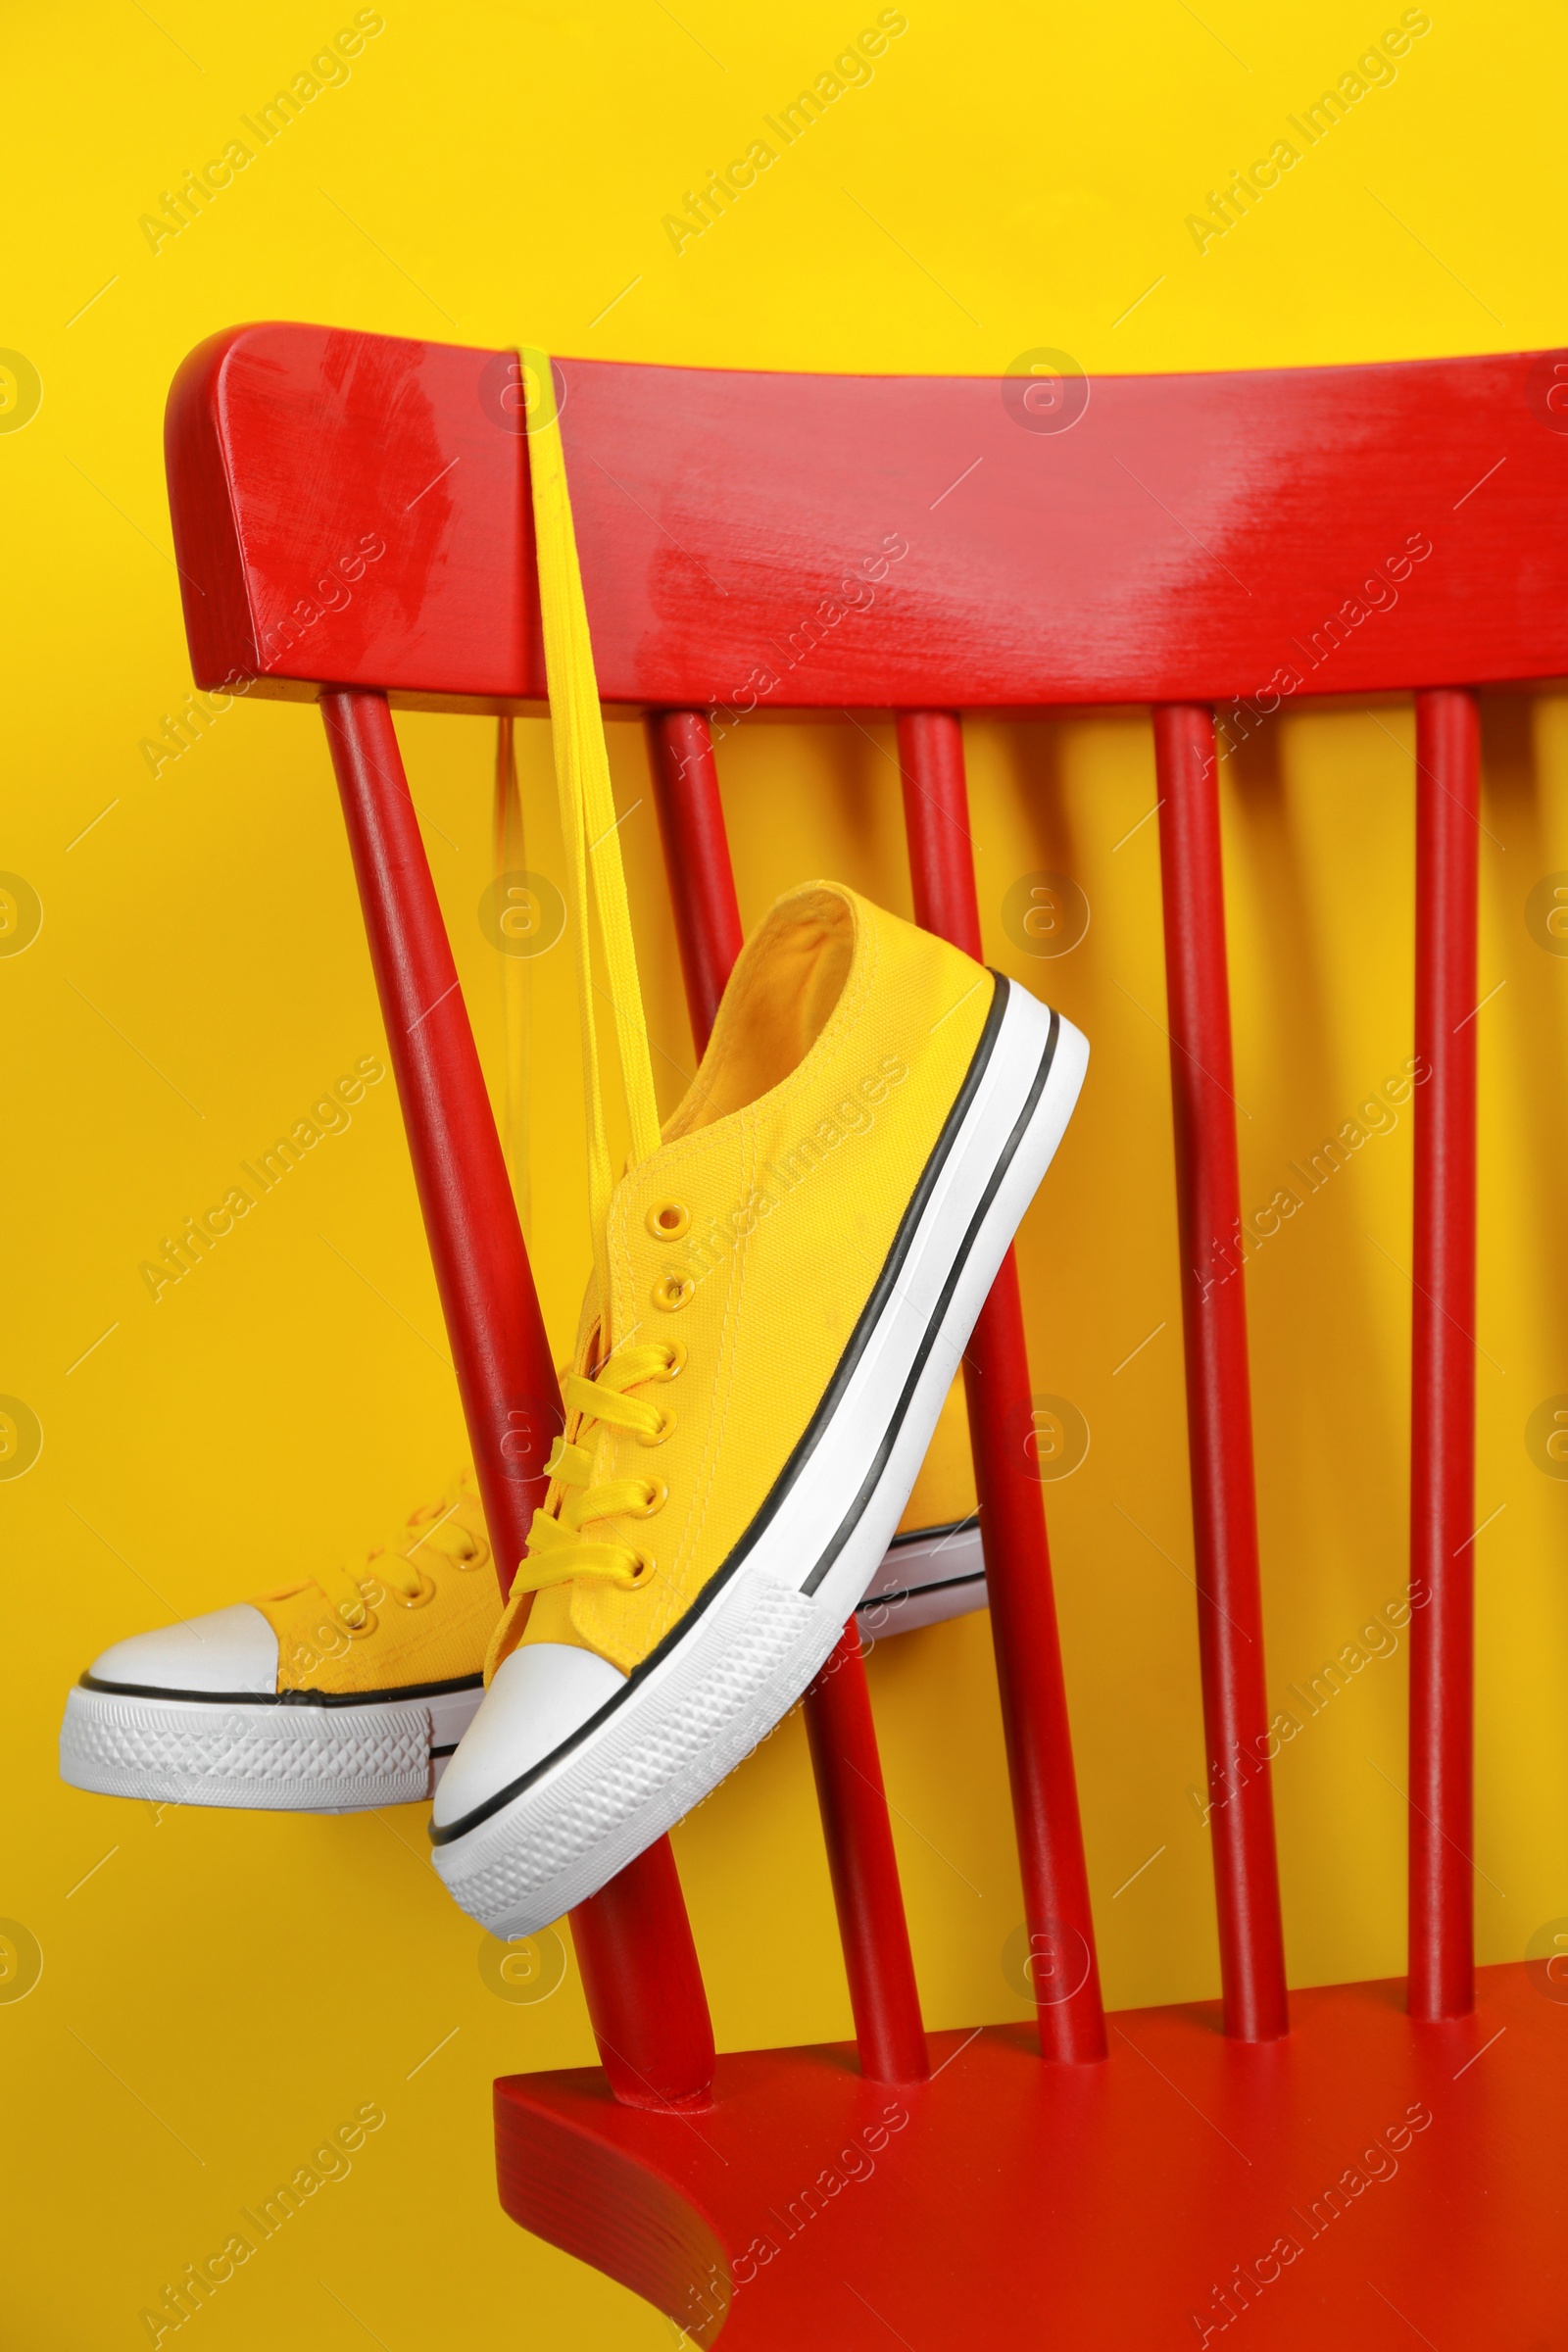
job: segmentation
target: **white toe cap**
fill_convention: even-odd
[[[541,1642],[519,1646],[499,1667],[473,1720],[451,1758],[435,1795],[431,1821],[441,1829],[457,1823],[541,1762],[592,1718],[625,1682],[621,1672],[593,1652],[571,1645]]]
[[[268,1619],[254,1605],[236,1604],[114,1643],[94,1661],[89,1671],[95,1681],[155,1690],[211,1694],[275,1694],[277,1685],[278,1645],[276,1634]]]

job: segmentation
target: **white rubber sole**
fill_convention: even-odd
[[[677,1637],[578,1737],[533,1771],[510,1799],[505,1791],[440,1835],[433,1864],[458,1904],[501,1938],[531,1935],[597,1890],[723,1781],[791,1707],[826,1660],[884,1559],[975,1321],[1005,1252],[1066,1128],[1087,1068],[1088,1042],[1063,1020],[1042,1084],[1054,1015],[1017,986],[1010,987],[989,1056],[920,1210],[891,1284],[885,1283],[852,1370],[795,1478],[718,1587],[685,1619]]]
[[[69,1694],[60,1740],[60,1774],[69,1785],[93,1792],[177,1804],[286,1812],[341,1813],[419,1800],[432,1796],[448,1756],[476,1712],[483,1691],[476,1688],[407,1700],[377,1699],[332,1706],[253,1702],[242,1699],[130,1694],[76,1687]]]

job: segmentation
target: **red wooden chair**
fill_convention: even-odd
[[[1472,1957],[1472,1547],[1478,684],[1568,673],[1568,533],[1562,529],[1568,357],[1514,355],[1418,365],[1082,381],[790,377],[563,362],[564,427],[604,700],[645,711],[694,1035],[702,1045],[740,938],[711,739],[761,707],[896,710],[917,919],[980,954],[958,710],[1152,703],[1157,764],[1195,1535],[1223,2003],[1102,2017],[1040,1492],[1022,1456],[1031,1401],[1016,1275],[1008,1259],[969,1352],[977,1474],[1039,2028],[923,2034],[860,1657],[847,1639],[808,1703],[858,2043],[714,2057],[702,1983],[668,1848],[661,1844],[572,1919],[603,2069],[511,2079],[495,2088],[501,2198],[515,2220],[638,2289],[704,2343],[1114,2344],[1208,2343],[1244,2318],[1255,2344],[1448,2345],[1568,2343],[1568,2020],[1546,1964],[1474,1971]],[[1269,1785],[1244,1285],[1215,1275],[1237,1262],[1239,1206],[1216,780],[1215,705],[1234,733],[1265,723],[1291,695],[1411,689],[1417,706],[1416,1046],[1434,1069],[1416,1108],[1408,1983],[1286,1991]],[[558,1406],[551,1363],[477,1060],[400,761],[389,706],[516,712],[543,704],[518,370],[513,356],[281,324],[222,334],[185,363],[170,399],[167,463],[196,678],[320,704],[344,804],[388,1036],[485,1503],[500,1559],[518,1558]]]

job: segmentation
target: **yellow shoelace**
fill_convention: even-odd
[[[568,875],[567,910],[574,937],[589,1153],[589,1207],[601,1336],[606,1330],[609,1298],[608,1220],[612,1184],[595,1017],[596,983],[590,952],[590,878],[614,1025],[631,1137],[630,1166],[637,1166],[660,1147],[661,1135],[592,648],[580,574],[551,361],[539,350],[524,348],[523,367],[542,623],[559,802]],[[635,1588],[652,1572],[648,1557],[627,1544],[584,1533],[594,1521],[624,1515],[649,1516],[661,1506],[665,1491],[658,1480],[621,1479],[589,1486],[592,1447],[580,1442],[592,1424],[609,1424],[657,1445],[673,1423],[656,1404],[627,1393],[648,1381],[670,1378],[682,1351],[662,1344],[619,1348],[592,1378],[573,1373],[564,1384],[564,1402],[577,1442],[557,1438],[547,1469],[553,1484],[545,1508],[536,1511],[513,1591],[517,1597],[584,1577]]]
[[[528,1153],[528,1102],[531,1081],[532,963],[529,957],[504,953],[499,956],[505,1062],[502,1142],[525,1244],[531,1240],[531,1178]],[[504,715],[498,719],[493,799],[493,866],[498,887],[508,875],[527,869],[527,849],[521,797],[516,765],[514,719]]]
[[[454,1519],[462,1501],[446,1498],[412,1512],[403,1530],[368,1554],[365,1570],[357,1574],[338,1565],[325,1565],[314,1573],[335,1615],[352,1634],[372,1630],[376,1594],[395,1596],[411,1607],[430,1596],[433,1586],[424,1554],[434,1554],[461,1571],[473,1568],[488,1559],[488,1546]]]
[[[547,1468],[562,1491],[558,1516],[537,1510],[530,1529],[530,1552],[519,1573],[534,1592],[586,1576],[636,1589],[652,1571],[647,1555],[618,1541],[591,1539],[582,1533],[587,1524],[618,1516],[652,1517],[667,1494],[661,1480],[622,1478],[590,1485],[592,1450],[558,1436]],[[567,1412],[580,1416],[579,1427],[590,1420],[627,1430],[652,1446],[661,1444],[673,1426],[673,1417],[648,1400],[626,1393],[647,1381],[668,1379],[679,1363],[679,1351],[668,1345],[654,1344],[620,1349],[593,1380],[571,1374],[564,1387]]]

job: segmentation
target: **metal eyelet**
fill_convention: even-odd
[[[665,1202],[649,1206],[646,1217],[647,1230],[657,1240],[667,1242],[678,1241],[690,1229],[690,1211],[678,1202]]]
[[[637,1556],[637,1571],[622,1584],[622,1590],[633,1592],[643,1589],[657,1575],[657,1561],[646,1552],[638,1551]]]
[[[420,1567],[418,1571],[420,1580],[419,1587],[416,1593],[410,1595],[389,1587],[388,1595],[401,1607],[412,1610],[421,1608],[434,1598],[438,1590],[436,1582]]]
[[[647,1500],[643,1505],[630,1507],[625,1515],[640,1519],[646,1519],[655,1515],[662,1508],[668,1497],[668,1487],[662,1481],[648,1481],[649,1492]]]
[[[649,1434],[638,1433],[637,1443],[646,1447],[653,1447],[663,1444],[675,1430],[676,1416],[666,1408],[662,1414],[660,1427],[656,1432]]]
[[[652,1302],[656,1308],[667,1312],[677,1311],[688,1303],[695,1292],[696,1285],[692,1278],[665,1273],[656,1280],[651,1295]]]
[[[649,1379],[665,1382],[675,1379],[684,1368],[688,1359],[688,1351],[684,1345],[677,1343],[664,1343],[669,1358],[666,1368],[647,1375]]]
[[[363,1640],[374,1634],[378,1627],[378,1620],[375,1610],[367,1603],[363,1603],[363,1617],[357,1625],[340,1609],[333,1611],[336,1621],[351,1642]]]

